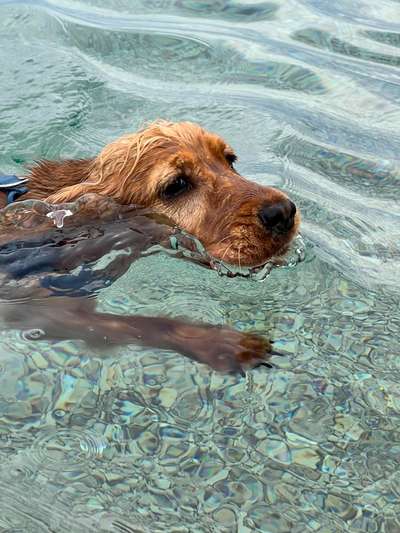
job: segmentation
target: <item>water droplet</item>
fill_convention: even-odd
[[[68,217],[73,215],[72,211],[68,209],[62,209],[60,210],[52,211],[48,213],[47,214],[46,216],[51,219],[52,219],[57,228],[62,228],[64,223],[64,218]]]

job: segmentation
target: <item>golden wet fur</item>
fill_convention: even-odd
[[[273,205],[287,200],[287,196],[276,188],[265,187],[244,178],[233,167],[235,156],[231,147],[218,135],[208,132],[196,124],[188,122],[175,123],[158,121],[135,133],[125,135],[109,144],[93,159],[61,161],[41,161],[30,169],[29,193],[20,199],[42,199],[52,203],[70,202],[90,192],[110,197],[122,204],[136,204],[153,209],[157,213],[165,215],[178,226],[200,239],[210,254],[233,264],[255,266],[263,263],[272,256],[281,253],[296,234],[300,215],[296,214],[293,227],[285,234],[276,234],[265,228],[258,215],[262,205]],[[169,194],[183,183],[187,189],[178,194]]]

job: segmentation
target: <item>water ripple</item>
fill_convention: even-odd
[[[383,54],[382,52],[376,53],[351,44],[347,43],[328,33],[314,28],[309,28],[296,32],[293,36],[294,39],[319,48],[328,50],[335,53],[367,61],[371,61],[397,67],[400,66],[400,56]]]
[[[43,431],[33,443],[31,451],[31,457],[33,461],[39,464],[41,468],[52,470],[59,470],[64,472],[78,470],[88,464],[91,460],[101,458],[104,450],[107,446],[107,442],[102,438],[88,432],[69,429],[61,429],[59,430]]]
[[[22,341],[16,332],[1,331],[0,366],[2,427],[0,447],[0,530],[41,532],[176,531],[251,530],[302,531],[399,531],[398,465],[400,396],[399,387],[399,269],[400,93],[398,0],[291,0],[61,0],[0,0],[0,55],[2,116],[0,167],[3,172],[24,173],[23,165],[39,158],[90,157],[110,140],[156,117],[195,120],[225,136],[239,153],[238,170],[255,181],[285,189],[301,208],[307,260],[294,269],[274,269],[264,284],[253,283],[241,278],[230,279],[163,254],[141,257],[119,281],[101,291],[98,308],[119,314],[168,314],[256,331],[275,340],[274,348],[285,353],[270,369],[257,369],[243,377],[222,376],[168,351],[130,346],[99,352],[74,342]],[[20,290],[29,290],[33,279],[22,278]],[[43,430],[51,423],[64,426]]]

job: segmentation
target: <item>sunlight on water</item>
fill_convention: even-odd
[[[1,173],[23,175],[25,166],[39,159],[85,158],[94,155],[109,141],[156,118],[196,121],[226,138],[239,154],[238,171],[257,182],[283,188],[303,212],[301,233],[286,257],[251,271],[213,262],[214,269],[203,268],[204,252],[198,242],[188,248],[186,235],[174,235],[168,245],[151,247],[113,284],[96,285],[98,310],[120,315],[171,316],[254,332],[274,340],[273,368],[262,367],[238,376],[223,375],[171,351],[146,348],[99,346],[71,340],[47,341],[41,328],[0,330],[0,532],[152,533],[179,532],[276,533],[399,532],[400,302],[400,156],[400,6],[397,0],[290,0],[0,0]],[[49,242],[31,247],[29,256],[7,247],[5,230],[21,238],[27,225],[68,226],[76,213],[72,205],[59,212],[46,204],[32,202],[36,218],[21,204],[0,214],[0,319],[9,313],[17,291],[22,303],[37,282],[37,275],[24,276],[26,268],[38,271],[51,259]],[[122,245],[93,267],[97,271],[110,264]],[[16,256],[22,254],[13,266],[17,281],[8,278],[10,252]]]

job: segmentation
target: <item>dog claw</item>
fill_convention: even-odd
[[[274,350],[271,350],[269,353],[269,355],[274,356],[278,356],[282,357],[286,355],[285,354],[278,352]]]
[[[264,366],[271,369],[272,368],[274,368],[273,365],[267,362],[262,362],[258,363],[258,364],[254,366],[254,368],[258,368],[262,366]]]

